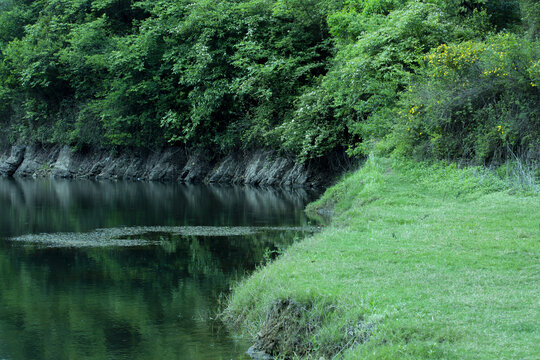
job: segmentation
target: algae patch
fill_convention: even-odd
[[[223,237],[246,236],[267,232],[277,231],[290,232],[301,232],[305,234],[313,233],[319,231],[318,227],[311,226],[299,227],[223,227],[201,226],[185,226],[181,227],[167,226],[151,226],[147,227],[127,227],[100,229],[89,232],[79,233],[55,233],[29,234],[10,238],[9,240],[26,244],[41,245],[47,247],[127,247],[157,245],[161,244],[165,240],[156,240],[154,235],[165,233],[178,236],[202,236]]]

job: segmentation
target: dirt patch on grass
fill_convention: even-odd
[[[315,333],[320,324],[320,319],[313,320],[308,319],[307,315],[311,306],[310,304],[303,304],[290,299],[278,301],[271,309],[268,314],[263,327],[257,336],[255,345],[249,350],[252,355],[258,354],[259,358],[264,358],[263,354],[288,358],[294,355],[302,356],[310,353],[313,349],[313,342],[311,338]]]
[[[262,329],[257,334],[255,344],[249,349],[248,353],[254,360],[266,360],[275,357],[283,359],[290,359],[296,356],[300,357],[317,355],[315,358],[331,359],[350,348],[361,345],[368,341],[377,325],[377,321],[367,321],[360,319],[355,322],[350,322],[340,330],[341,335],[331,340],[321,338],[319,333],[324,325],[324,319],[313,314],[312,305],[298,302],[292,299],[278,300],[269,311]],[[327,314],[333,312],[329,308]]]

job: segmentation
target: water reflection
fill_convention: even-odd
[[[162,232],[153,232],[144,235],[153,246],[89,248],[46,247],[8,241],[8,237],[26,234],[91,231],[97,228],[132,226],[297,226],[307,223],[301,209],[314,195],[301,190],[290,192],[272,189],[194,186],[171,184],[72,182],[0,180],[0,359],[244,359],[248,344],[233,338],[213,318],[222,294],[228,292],[231,282],[257,267],[266,252],[286,247],[294,237],[304,235],[294,231],[270,231],[230,236],[192,236]]]
[[[306,222],[302,209],[309,200],[313,199],[315,194],[304,189],[283,189],[248,187],[187,185],[181,184],[110,182],[1,179],[0,184],[0,235],[5,237],[29,233],[72,231],[86,231],[101,227],[113,227],[121,225],[165,225],[169,226],[196,225],[217,226],[298,225]]]

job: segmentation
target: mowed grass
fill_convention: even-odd
[[[283,255],[235,286],[225,317],[253,338],[263,328],[279,300],[287,299],[306,305],[301,321],[307,325],[289,336],[299,336],[306,350],[302,357],[358,359],[540,359],[540,198],[537,194],[514,193],[498,178],[480,169],[458,169],[452,166],[417,164],[402,161],[371,158],[359,171],[346,177],[309,208],[311,212],[331,208],[334,212],[333,223],[323,231],[292,246]],[[295,349],[283,354],[294,358]]]

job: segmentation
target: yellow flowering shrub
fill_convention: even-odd
[[[465,41],[460,43],[440,45],[424,57],[424,62],[409,88],[401,99],[401,109],[398,114],[400,120],[391,137],[401,152],[415,152],[446,159],[467,158],[481,162],[505,156],[506,151],[529,153],[540,151],[540,44],[515,35],[501,34],[489,37],[484,41]]]

